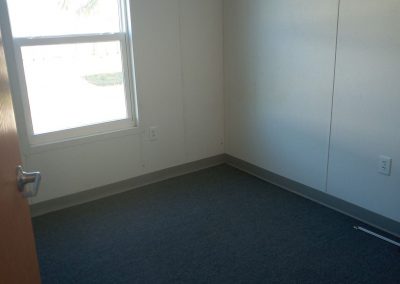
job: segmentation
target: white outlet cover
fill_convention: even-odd
[[[387,156],[382,155],[379,157],[378,172],[384,175],[390,176],[391,174],[392,162],[392,158],[391,158]]]
[[[149,128],[148,137],[150,141],[154,141],[158,140],[158,131],[157,127],[151,127]]]

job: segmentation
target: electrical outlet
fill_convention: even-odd
[[[154,127],[150,127],[149,129],[148,136],[150,141],[154,141],[158,140],[158,128],[153,126]]]
[[[392,162],[392,158],[385,156],[383,156],[383,155],[379,157],[379,159],[378,172],[384,175],[390,176],[391,174]]]

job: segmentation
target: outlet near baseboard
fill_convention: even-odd
[[[384,175],[390,176],[391,174],[392,162],[392,158],[382,155],[379,157],[378,172]]]
[[[158,127],[154,126],[150,127],[149,128],[148,134],[148,138],[150,141],[154,141],[158,140]]]

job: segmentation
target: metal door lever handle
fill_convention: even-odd
[[[33,197],[37,195],[39,188],[41,180],[41,173],[39,172],[25,172],[22,167],[23,166],[18,166],[17,169],[17,185],[19,190],[22,194],[23,196],[28,197]],[[25,185],[33,183],[33,186],[32,186],[28,188]]]

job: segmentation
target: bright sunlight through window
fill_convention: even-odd
[[[43,0],[39,1],[23,0],[9,0],[8,2],[17,60],[19,70],[28,130],[33,144],[47,143],[60,140],[133,127],[135,122],[133,60],[129,17],[127,5],[123,0]]]

